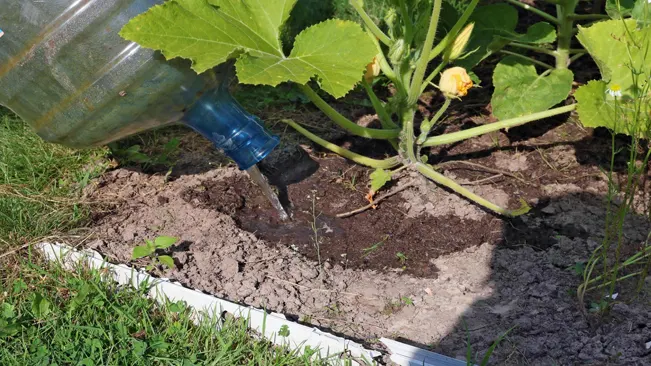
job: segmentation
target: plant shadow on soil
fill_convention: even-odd
[[[467,339],[480,356],[503,331],[516,326],[491,359],[499,365],[600,364],[646,365],[651,354],[644,344],[651,340],[651,315],[648,283],[637,299],[627,282],[617,286],[620,297],[605,318],[583,317],[573,293],[581,279],[570,269],[578,262],[585,261],[604,235],[606,178],[601,169],[609,170],[611,137],[599,131],[589,133],[572,123],[551,119],[502,133],[482,137],[432,152],[432,162],[441,164],[444,173],[499,204],[515,207],[520,196],[535,206],[526,216],[506,221],[451,193],[408,174],[399,179],[412,182],[413,187],[382,202],[377,208],[343,220],[334,215],[364,205],[369,171],[311,146],[309,153],[297,145],[282,147],[264,168],[275,184],[285,185],[285,198],[291,199],[294,221],[283,224],[247,176],[233,168],[215,169],[194,149],[185,158],[188,166],[204,166],[201,170],[177,171],[168,181],[160,175],[120,169],[106,174],[94,194],[126,202],[94,220],[99,239],[92,246],[115,261],[127,262],[134,244],[157,235],[176,235],[193,245],[173,250],[179,268],[160,273],[184,284],[238,302],[288,314],[292,318],[368,343],[378,336],[389,336],[455,357],[465,356]],[[631,215],[624,229],[627,253],[641,246],[651,228],[645,215]],[[625,172],[625,152],[617,154],[615,172]],[[184,137],[186,144],[201,144],[194,135]],[[364,151],[353,138],[348,147]],[[626,148],[626,140],[618,137],[616,146]],[[472,161],[477,166],[467,166],[457,161]],[[466,118],[463,127],[477,123]]]

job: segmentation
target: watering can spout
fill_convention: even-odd
[[[246,112],[229,93],[225,82],[223,85],[205,94],[193,104],[183,117],[182,122],[196,131],[212,142],[217,148],[222,150],[243,170],[247,170],[265,158],[279,143],[279,138],[268,133],[258,118]]]
[[[289,216],[269,184],[256,165],[279,145],[279,138],[268,133],[258,118],[246,112],[229,93],[226,82],[204,95],[194,103],[182,118],[182,122],[196,131],[212,142],[219,149],[223,150],[238,166],[242,170],[246,170],[250,177],[260,188],[280,216],[281,221],[289,220]]]

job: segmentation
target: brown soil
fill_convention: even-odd
[[[464,160],[481,165],[470,167],[459,163],[444,165],[444,173],[498,203],[515,206],[517,197],[525,197],[534,207],[531,213],[519,219],[505,220],[487,212],[449,192],[406,174],[400,182],[412,180],[415,186],[381,203],[378,208],[347,219],[335,219],[334,214],[363,206],[368,171],[316,150],[293,161],[293,169],[281,168],[275,179],[287,183],[287,194],[293,205],[294,221],[284,224],[278,223],[270,207],[244,174],[233,168],[205,169],[168,180],[161,176],[120,169],[104,175],[92,195],[120,203],[110,212],[98,216],[94,228],[99,238],[91,246],[117,262],[129,262],[133,246],[158,235],[177,235],[183,242],[172,249],[178,268],[159,273],[189,286],[242,303],[288,314],[292,318],[367,342],[370,347],[379,336],[398,338],[448,355],[465,358],[467,336],[479,358],[500,333],[517,326],[492,357],[493,364],[506,365],[594,364],[649,365],[650,352],[644,344],[651,340],[650,278],[636,300],[629,284],[618,286],[619,298],[606,318],[584,317],[573,293],[581,279],[568,268],[587,258],[603,237],[605,181],[598,167],[607,163],[610,139],[587,133],[571,122],[543,121],[530,130],[521,129],[476,139],[439,151],[435,158],[440,162]],[[651,227],[645,217],[632,215],[625,228],[626,246],[629,251],[643,243]],[[318,230],[322,267],[316,263],[313,222]],[[365,256],[363,250],[384,239],[384,244]],[[396,257],[397,251],[407,255],[404,265]],[[403,297],[411,298],[413,305],[400,304]],[[476,122],[460,118],[464,128]],[[299,183],[297,176],[311,174]]]

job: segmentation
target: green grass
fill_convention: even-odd
[[[320,364],[309,360],[309,355],[300,356],[286,349],[279,348],[252,336],[243,320],[228,321],[218,332],[215,323],[208,320],[196,326],[191,319],[192,312],[182,303],[169,303],[161,305],[145,297],[144,291],[117,287],[114,283],[102,281],[100,272],[80,269],[70,272],[55,266],[45,266],[28,261],[16,265],[20,270],[3,269],[0,284],[0,366],[23,365],[262,365],[299,365]]]
[[[82,189],[95,177],[102,173],[107,167],[106,149],[99,149],[76,151],[57,145],[45,143],[24,123],[4,109],[0,109],[0,251],[8,247],[29,242],[39,237],[63,232],[82,225],[88,217],[89,210],[81,198]]]
[[[195,326],[190,319],[191,311],[180,303],[160,305],[145,297],[142,291],[124,288],[103,281],[98,271],[79,270],[70,272],[42,263],[36,255],[28,255],[27,249],[7,255],[22,244],[34,242],[43,237],[62,234],[86,224],[90,213],[90,204],[84,200],[82,192],[92,179],[102,174],[109,166],[108,149],[74,150],[44,142],[24,123],[4,109],[0,109],[0,365],[231,365],[302,365],[315,364],[306,357],[274,346],[253,336],[244,321],[233,321],[219,328],[209,321]]]

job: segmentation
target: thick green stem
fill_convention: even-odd
[[[546,54],[553,56],[556,56],[555,51],[548,49],[536,46],[534,46],[517,42],[511,42],[507,44],[510,46],[525,49],[530,50],[541,53]]]
[[[393,121],[390,115],[383,104],[377,96],[374,91],[371,85],[365,80],[362,80],[362,84],[365,89],[378,116],[381,124],[384,129],[395,129],[399,128]],[[394,149],[399,150],[398,139],[391,139],[389,141],[394,148]]]
[[[451,103],[452,99],[446,97],[444,103],[434,116],[430,121],[431,125],[434,126],[438,123],[439,120],[449,107]]]
[[[611,280],[599,285],[589,288],[585,291],[589,292],[598,289],[606,287],[615,285],[616,283],[642,274],[644,272],[642,271],[638,271],[618,278],[616,277]],[[612,294],[614,290],[610,290],[610,294]]]
[[[439,21],[442,3],[442,0],[434,0],[432,14],[427,34],[420,57],[417,63],[415,72],[411,81],[408,97],[408,105],[410,108],[416,104],[421,94],[421,89],[429,61],[429,56],[435,39]]]
[[[355,153],[341,147],[323,139],[315,135],[302,127],[297,123],[289,119],[284,119],[283,122],[289,125],[297,131],[312,141],[325,148],[331,151],[355,162],[359,164],[374,168],[385,169],[390,169],[400,165],[400,160],[397,156],[381,160],[369,158],[365,156]]]
[[[511,119],[504,120],[473,128],[456,132],[428,138],[424,143],[423,146],[436,146],[454,143],[484,134],[514,127],[538,120],[565,113],[572,111],[576,108],[576,104],[560,107],[549,110]]]
[[[445,62],[441,62],[424,81],[421,87],[421,94],[424,92],[427,87],[432,81],[442,70],[445,66],[446,64]]]
[[[559,19],[541,10],[531,6],[527,4],[525,4],[517,0],[505,0],[508,2],[514,5],[522,8],[535,14],[536,14],[541,17],[554,24],[559,24]]]
[[[363,3],[358,0],[350,0],[349,2],[360,16],[367,27],[373,34],[376,38],[386,45],[391,46],[393,42],[373,21],[363,8]]]
[[[401,146],[403,158],[405,154],[410,163],[414,163],[418,161],[415,150],[414,122],[415,112],[415,108],[408,108],[408,110],[404,112],[403,121],[403,127],[401,137]]]
[[[440,42],[434,47],[430,53],[429,60],[433,59],[443,52],[456,38],[457,34],[466,23],[469,18],[472,14],[479,1],[480,0],[472,0],[462,15],[455,24]]]
[[[446,177],[435,170],[429,165],[420,162],[415,164],[417,170],[422,174],[439,184],[450,189],[460,195],[490,210],[502,215],[512,217],[522,215],[528,212],[530,208],[524,200],[521,200],[522,206],[516,210],[511,210],[503,208],[475,194],[469,190],[463,187],[451,179]]]
[[[372,39],[376,46],[378,52],[377,56],[382,72],[395,84],[399,83],[398,77],[387,60],[380,44],[376,37],[369,31],[368,33],[370,38]]]
[[[566,0],[557,6],[558,20],[559,20],[557,33],[558,33],[557,49],[555,53],[556,63],[556,69],[567,69],[570,62],[570,51],[572,39],[574,35],[574,20],[569,16],[573,15],[579,0]]]
[[[411,44],[413,38],[414,30],[414,26],[405,0],[400,0],[400,9],[401,17],[405,25],[405,36],[404,36],[406,44]]]
[[[523,55],[518,53],[505,50],[500,50],[499,52],[503,54],[514,56],[522,59],[548,69],[554,69],[554,67],[548,64],[541,61],[539,61],[528,56]]]
[[[433,127],[437,124],[439,120],[449,107],[451,103],[451,99],[446,97],[444,103],[433,117],[431,120],[427,121],[427,128],[421,128],[422,131],[417,141],[417,145],[421,145],[425,142],[432,127]]]
[[[651,258],[651,246],[643,249],[634,255],[630,257],[622,263],[620,269],[632,265],[636,264],[636,263],[649,257]],[[586,286],[597,282],[608,276],[609,273],[605,273],[589,280],[584,281]]]
[[[400,133],[399,129],[388,130],[382,129],[373,129],[360,126],[349,120],[334,109],[326,102],[313,90],[307,85],[298,85],[297,83],[299,89],[325,114],[340,127],[345,129],[355,135],[367,138],[380,139],[388,140],[397,138]]]
[[[375,93],[371,85],[365,80],[363,80],[362,84],[365,89],[374,108],[380,120],[381,124],[384,129],[396,129],[399,127],[392,121],[391,117],[382,103]]]

